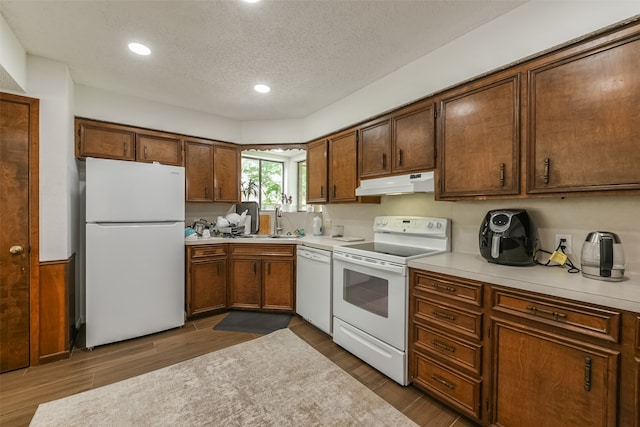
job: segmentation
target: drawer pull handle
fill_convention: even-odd
[[[444,285],[436,283],[433,284],[433,285],[436,290],[444,291],[454,293],[456,292],[456,288],[449,286]]]
[[[560,318],[566,318],[566,314],[544,309],[537,307],[529,305],[527,305],[526,308],[531,311],[535,313],[539,312],[548,315],[552,316],[557,319]]]
[[[447,381],[443,379],[436,375],[432,375],[431,378],[440,383],[453,390],[455,387],[454,385]]]
[[[589,392],[591,389],[591,381],[592,363],[591,358],[587,357],[585,357],[584,376],[584,387],[585,391]]]
[[[444,350],[448,352],[454,353],[456,350],[454,347],[448,346],[438,341],[435,340],[431,341],[431,342],[433,346]]]
[[[432,311],[432,314],[437,317],[442,318],[449,321],[454,321],[456,320],[455,316],[453,316],[437,311]]]
[[[543,176],[545,185],[546,184],[548,184],[550,179],[550,158],[545,158],[544,161],[544,176]]]

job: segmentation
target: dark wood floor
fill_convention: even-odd
[[[0,375],[0,426],[28,426],[39,404],[119,381],[255,338],[260,335],[255,334],[218,331],[212,328],[227,314],[222,314],[188,322],[181,328],[119,343],[97,347],[92,352],[75,348],[70,358],[45,365],[18,370]],[[475,424],[411,386],[403,387],[392,381],[335,344],[330,337],[298,317],[294,317],[289,326],[291,330],[332,361],[421,426],[438,427],[471,427]]]

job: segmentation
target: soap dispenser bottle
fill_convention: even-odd
[[[313,234],[315,236],[321,236],[322,234],[322,219],[320,216],[316,216],[313,220],[313,226],[312,224]]]

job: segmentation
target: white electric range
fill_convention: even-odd
[[[450,220],[443,218],[404,216],[375,217],[374,226],[374,241],[335,247],[333,254],[333,341],[403,386],[408,384],[407,359],[408,311],[408,260],[450,251]]]

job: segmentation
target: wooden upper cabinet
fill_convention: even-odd
[[[355,194],[355,190],[358,184],[357,149],[357,131],[352,129],[332,136],[329,140],[329,201],[334,203],[338,202],[355,202],[358,200]]]
[[[125,160],[135,160],[135,129],[125,126],[82,119],[75,119],[76,151],[76,157],[82,158],[91,157]]]
[[[307,203],[323,203],[327,202],[327,172],[328,166],[327,162],[328,148],[328,141],[324,139],[316,141],[307,144]]]
[[[359,156],[360,178],[370,178],[382,176],[390,174],[392,161],[391,156],[391,118],[384,118],[368,124],[360,128],[360,149]]]
[[[397,173],[407,173],[435,169],[435,108],[433,102],[431,100],[401,110],[392,117],[392,137],[393,159],[392,172]]]
[[[528,74],[528,126],[529,156],[527,193],[554,193],[608,190],[640,190],[640,35],[636,29],[634,34],[603,38],[604,43],[587,45],[588,50],[562,54],[534,63]]]
[[[229,144],[216,143],[214,146],[214,153],[213,157],[214,163],[213,171],[214,175],[214,191],[213,198],[215,202],[222,202],[235,203],[240,201],[240,173],[241,155],[239,147]]]
[[[359,156],[360,178],[371,178],[394,174],[431,170],[435,168],[435,108],[432,101],[428,100],[399,110],[392,115],[381,118],[360,127]]]
[[[213,144],[207,142],[194,140],[185,140],[185,147],[186,198],[186,202],[213,202],[213,167]]]
[[[171,165],[182,166],[182,139],[178,135],[160,132],[141,130],[136,133],[136,160],[140,162],[157,162],[167,165]]]
[[[439,125],[438,163],[440,175],[436,197],[440,199],[451,200],[487,196],[518,195],[520,191],[519,169],[520,137],[519,115],[520,81],[520,74],[505,76],[501,74],[478,81],[445,95],[440,104],[441,111]]]

